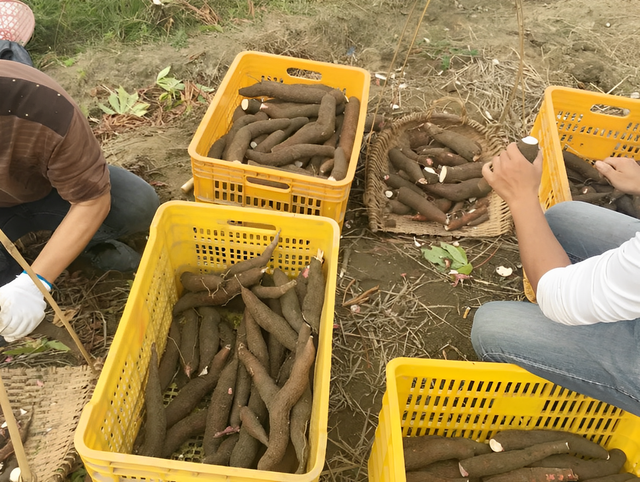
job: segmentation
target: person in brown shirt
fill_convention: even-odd
[[[98,142],[81,110],[61,86],[48,76],[36,69],[15,61],[0,60],[0,228],[13,241],[33,231],[52,231],[52,235],[33,263],[32,268],[49,289],[58,276],[85,250],[97,266],[103,269],[134,270],[140,255],[116,238],[147,230],[160,202],[153,187],[130,172],[107,164]],[[46,306],[43,296],[28,276],[3,248],[0,252],[0,333],[8,342],[30,334],[43,319]]]

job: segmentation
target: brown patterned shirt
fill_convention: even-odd
[[[98,141],[93,135],[87,120],[77,105],[58,83],[38,70],[15,61],[0,60],[0,207],[7,207],[43,199],[55,187],[62,198],[72,203],[76,203],[96,199],[110,190],[108,167]]]

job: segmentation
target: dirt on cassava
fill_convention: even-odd
[[[149,89],[160,71],[171,65],[171,76],[216,88],[239,51],[254,50],[361,67],[372,73],[369,113],[377,109],[390,120],[428,109],[433,101],[447,96],[461,99],[469,117],[487,125],[496,123],[508,102],[519,66],[519,28],[513,0],[432,0],[422,20],[422,3],[412,10],[412,2],[356,0],[342,3],[319,2],[313,6],[314,16],[292,16],[264,9],[254,21],[241,21],[219,33],[209,33],[190,38],[182,47],[159,44],[86,51],[69,68],[53,61],[41,68],[62,84],[84,109],[102,136],[107,162],[131,169],[153,183],[163,201],[194,198],[179,189],[191,176],[188,147],[208,104],[193,102],[182,114],[125,129],[106,130],[98,102],[105,102],[106,88]],[[366,481],[367,463],[385,387],[385,365],[397,356],[476,360],[469,338],[474,312],[483,303],[498,299],[523,300],[521,264],[513,234],[483,240],[371,233],[363,200],[365,159],[363,154],[354,180],[341,241],[337,286],[327,453],[323,481]],[[532,0],[524,2],[524,77],[501,127],[505,143],[529,132],[547,85],[561,85],[627,96],[640,89],[637,67],[640,55],[635,0]],[[472,278],[453,286],[452,281],[421,256],[420,248],[442,242],[460,242],[473,266]],[[514,273],[505,279],[496,273],[496,266],[512,267]],[[369,297],[352,307],[349,300],[373,288]],[[396,76],[385,89],[374,74]],[[393,87],[400,82],[407,86],[401,92]]]

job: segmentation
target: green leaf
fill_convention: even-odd
[[[64,344],[56,340],[50,340],[44,344],[47,349],[51,349],[59,351],[66,351],[64,352],[70,351],[70,348]]]
[[[442,242],[441,247],[447,251],[450,256],[453,262],[463,265],[468,262],[465,252],[463,248],[458,247]]]
[[[441,248],[436,246],[432,246],[431,248],[422,248],[421,250],[424,258],[433,264],[440,266],[444,270],[446,266],[444,259],[448,257],[448,252]]]
[[[110,108],[101,103],[98,104],[98,105],[100,109],[104,112],[109,115],[113,115],[117,113],[116,112]]]
[[[167,76],[170,71],[171,67],[172,66],[168,66],[159,73],[158,73],[157,77],[156,82],[159,82]]]
[[[469,275],[472,272],[473,268],[471,264],[467,263],[467,264],[461,266],[457,268],[455,268],[458,273]]]

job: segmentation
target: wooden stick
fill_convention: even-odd
[[[14,416],[2,377],[0,377],[0,405],[5,416],[5,420],[9,429],[10,437],[18,463],[20,470],[20,480],[27,482],[31,482],[36,480],[31,471],[28,463],[18,425]]]
[[[33,270],[20,253],[12,242],[0,228],[0,241],[5,248],[26,272],[48,302],[71,336],[85,359],[95,375],[98,375],[99,373],[94,366],[94,361],[82,344],[74,330],[56,302],[37,276]]]
[[[181,186],[181,190],[185,193],[187,193],[191,191],[194,187],[194,179],[192,176],[190,179]]]

